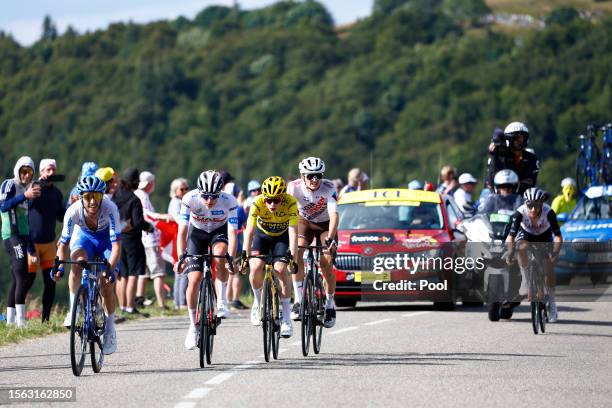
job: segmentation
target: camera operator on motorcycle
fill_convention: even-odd
[[[519,183],[516,193],[522,195],[527,189],[535,186],[539,170],[539,161],[536,155],[526,150],[529,133],[527,126],[523,123],[519,122],[512,122],[506,126],[502,134],[499,128],[494,131],[491,144],[489,145],[488,174],[487,180],[489,185],[493,185],[494,181],[493,178],[500,170],[507,169],[513,170],[518,175]]]

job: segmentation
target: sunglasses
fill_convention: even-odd
[[[187,187],[183,187],[178,189],[180,191],[189,191],[189,188]]]
[[[33,170],[31,168],[27,167],[23,167],[23,168],[19,170],[19,174],[27,174],[31,175],[33,174]]]
[[[528,209],[539,208],[543,207],[541,202],[527,202],[526,205]]]
[[[103,194],[99,192],[87,192],[82,195],[82,199],[87,202],[91,201],[92,199],[97,202],[100,202],[103,198]]]
[[[306,178],[309,180],[318,179],[316,180],[321,180],[323,176],[323,174],[321,173],[316,173],[314,174],[310,174],[306,175]]]
[[[279,204],[281,200],[277,198],[266,198],[265,201],[268,204]]]
[[[201,197],[205,200],[212,200],[217,199],[219,198],[219,194],[201,194]]]

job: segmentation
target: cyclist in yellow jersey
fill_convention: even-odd
[[[298,215],[297,202],[293,197],[286,193],[286,183],[281,177],[273,176],[266,179],[262,185],[262,194],[255,198],[251,206],[244,236],[242,259],[242,268],[246,267],[247,254],[253,256],[271,254],[275,256],[285,256],[289,251],[292,256],[290,260],[293,264],[293,258],[297,252],[297,235]],[[293,330],[290,312],[291,280],[287,271],[287,262],[276,259],[274,269],[278,275],[281,285],[282,311],[281,336],[286,338],[291,337]],[[254,295],[254,300],[251,312],[251,323],[256,326],[260,324],[259,315],[259,304],[263,282],[265,261],[261,259],[255,258],[249,260],[250,276],[250,281]]]

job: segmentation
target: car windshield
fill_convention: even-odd
[[[610,203],[612,200],[612,196],[604,196],[596,198],[589,198],[585,196],[578,203],[575,210],[571,213],[571,220],[592,220],[609,219],[611,218],[610,207]]]
[[[385,203],[368,202],[370,203],[361,203],[343,204],[339,206],[339,211],[340,217],[338,229],[441,229],[444,225],[442,213],[440,205],[435,203],[421,203],[415,202],[414,205],[388,205]]]

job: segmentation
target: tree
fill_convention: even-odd
[[[43,22],[43,30],[41,40],[47,42],[52,42],[56,39],[58,35],[56,26],[49,15],[46,15]]]
[[[579,17],[579,13],[574,7],[568,6],[562,6],[554,9],[547,17],[545,21],[546,25],[550,25],[554,24],[565,25],[570,23],[574,20]]]
[[[442,6],[445,12],[462,21],[473,25],[478,24],[481,18],[492,12],[483,0],[444,0],[443,5]]]

